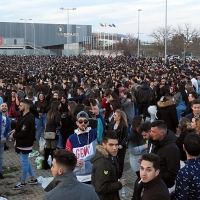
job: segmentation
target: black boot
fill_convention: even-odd
[[[48,158],[50,154],[51,149],[49,148],[45,148],[44,153],[44,158],[43,167],[45,170],[50,169],[50,167],[47,161],[48,161]]]
[[[57,149],[51,149],[51,156],[53,162],[53,157],[54,151]]]
[[[4,151],[9,150],[9,148],[6,144],[5,142],[4,144]]]

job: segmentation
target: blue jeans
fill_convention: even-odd
[[[181,114],[185,111],[186,107],[187,106],[183,107],[185,106],[177,106],[176,108],[178,121],[179,122],[182,117]]]
[[[42,128],[45,128],[46,122],[46,113],[43,113],[40,118],[35,118],[35,120],[37,132],[36,131],[37,137],[38,142],[42,134]]]
[[[62,136],[59,130],[58,138],[58,142],[57,147],[62,148],[63,148]]]
[[[27,177],[28,172],[29,173],[31,178],[35,176],[34,172],[31,165],[29,161],[29,154],[22,154],[22,152],[20,152],[20,159],[22,166],[22,181],[25,181]]]
[[[3,144],[0,140],[0,174],[2,171],[3,158],[4,146],[4,142]]]

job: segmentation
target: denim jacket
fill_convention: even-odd
[[[7,116],[6,118],[6,125],[4,135],[5,138],[8,139],[8,134],[11,130],[11,125],[10,120]],[[2,127],[1,129],[2,123],[2,114],[0,111],[0,137],[1,135]]]

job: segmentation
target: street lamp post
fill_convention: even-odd
[[[33,23],[32,24],[34,33],[34,37],[32,38],[34,38],[33,42],[34,48],[34,56],[35,54],[35,27]]]
[[[165,56],[164,54],[165,58],[165,65],[167,61],[167,0],[166,0],[165,13]]]
[[[59,9],[63,10],[67,10],[68,19],[67,30],[68,32],[69,26],[69,11],[72,10],[76,10],[76,8],[63,8],[63,7]],[[68,37],[69,37],[67,34],[67,56],[69,53],[69,42]]]
[[[141,10],[142,12],[142,9],[139,9],[138,11],[138,59],[140,55],[140,44],[139,40],[140,36],[139,35],[140,35],[139,30],[139,21],[140,23],[139,18],[139,14]]]
[[[78,32],[78,53],[80,49],[79,44],[79,30],[81,27],[76,26],[76,28]]]
[[[26,23],[27,21],[31,21],[33,19],[19,19],[25,21],[25,30],[24,43],[25,55],[26,53]]]

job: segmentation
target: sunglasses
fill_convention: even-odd
[[[81,124],[83,123],[86,124],[88,123],[88,120],[79,120],[78,123]]]

